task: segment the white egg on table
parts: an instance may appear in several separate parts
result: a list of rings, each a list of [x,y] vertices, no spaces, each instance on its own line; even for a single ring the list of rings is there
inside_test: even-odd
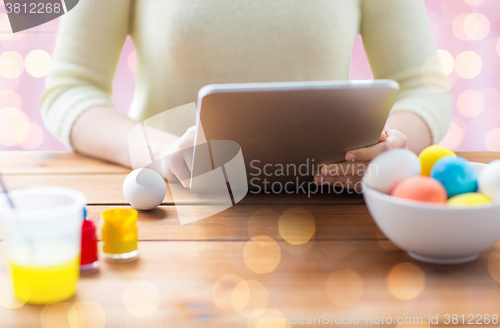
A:
[[[141,210],[150,210],[155,208],[160,205],[164,198],[166,193],[166,186],[165,181],[161,175],[152,169],[146,168],[141,168],[135,170],[128,174],[123,183],[123,192],[126,199],[134,208]]]
[[[479,191],[483,194],[487,196],[492,200],[496,202],[500,202],[500,160],[497,160],[490,163],[480,174],[478,179],[478,183]]]
[[[381,192],[389,194],[396,184],[408,178],[420,175],[421,171],[421,164],[416,154],[405,149],[395,149],[383,153],[375,157],[368,166],[365,171],[365,176],[363,181],[370,187]]]

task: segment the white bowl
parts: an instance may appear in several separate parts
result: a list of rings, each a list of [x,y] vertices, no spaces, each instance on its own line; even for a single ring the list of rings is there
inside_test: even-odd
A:
[[[378,227],[396,245],[407,252],[412,257],[420,261],[443,264],[455,264],[468,262],[476,259],[480,253],[489,249],[500,240],[500,202],[489,206],[466,208],[453,208],[443,204],[433,204],[397,198],[377,191],[365,185],[364,198],[367,206]],[[488,165],[480,163],[470,163],[478,174]]]

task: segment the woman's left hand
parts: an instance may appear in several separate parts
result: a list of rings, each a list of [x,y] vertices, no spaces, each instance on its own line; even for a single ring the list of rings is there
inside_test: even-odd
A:
[[[321,185],[342,186],[347,189],[351,189],[361,191],[362,189],[361,181],[368,164],[372,159],[381,153],[389,150],[401,148],[407,149],[407,137],[399,131],[385,126],[384,130],[381,135],[378,143],[371,146],[350,151],[346,155],[346,162],[336,163],[323,166],[321,170],[321,174],[316,175],[314,178],[315,183]]]

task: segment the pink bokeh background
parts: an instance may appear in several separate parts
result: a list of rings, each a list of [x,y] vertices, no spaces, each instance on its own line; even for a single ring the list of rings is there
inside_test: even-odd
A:
[[[441,144],[455,150],[483,150],[500,151],[500,0],[425,0],[435,39],[449,77],[454,102],[453,107],[452,122],[449,132]],[[34,50],[42,50],[51,55],[56,42],[59,19],[50,22],[30,30],[12,35],[9,28],[5,8],[2,0],[0,0],[0,150],[68,150],[45,128],[38,106],[39,99],[44,89],[45,76],[38,76],[48,64],[34,55],[28,59],[28,55]],[[126,114],[132,100],[134,89],[135,54],[132,42],[128,37],[122,53],[115,78],[113,100],[120,111]],[[372,79],[372,74],[362,44],[361,37],[357,36],[354,46],[350,79]],[[13,72],[5,58],[20,58],[18,73]],[[14,143],[5,133],[15,133],[22,129]],[[16,130],[16,123],[21,127]]]

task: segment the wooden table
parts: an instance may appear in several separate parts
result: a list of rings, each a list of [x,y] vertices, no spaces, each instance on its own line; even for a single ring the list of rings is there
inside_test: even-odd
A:
[[[241,203],[212,217],[186,225],[180,225],[171,197],[168,192],[164,203],[154,211],[139,213],[140,260],[132,263],[119,265],[102,262],[100,273],[80,277],[77,296],[67,302],[45,306],[22,305],[13,301],[1,241],[0,251],[0,327],[93,327],[273,327],[329,326],[324,324],[292,324],[300,318],[334,316],[328,320],[345,320],[340,325],[395,327],[398,317],[404,318],[439,316],[439,323],[430,326],[448,326],[446,314],[458,314],[459,327],[464,313],[466,322],[474,315],[474,323],[482,315],[500,315],[500,246],[485,253],[477,260],[468,264],[447,266],[426,264],[414,260],[387,240],[374,223],[360,195],[315,195],[309,199],[304,195],[248,195]],[[87,195],[89,216],[96,217],[105,209],[129,207],[122,194],[122,184],[128,169],[82,157],[73,153],[3,152],[0,156],[0,172],[4,172],[6,184],[12,189],[40,185],[62,186],[80,190]],[[500,153],[484,152],[469,152],[459,154],[473,161],[487,162],[500,158]],[[315,234],[307,243],[292,245],[282,237],[295,236],[297,242],[305,241],[312,228]],[[361,318],[357,325],[343,317],[349,316]],[[195,205],[180,203],[193,211],[202,210]],[[278,221],[282,215],[284,224],[279,228]],[[418,327],[430,327],[425,322]],[[393,324],[386,324],[389,316]]]

